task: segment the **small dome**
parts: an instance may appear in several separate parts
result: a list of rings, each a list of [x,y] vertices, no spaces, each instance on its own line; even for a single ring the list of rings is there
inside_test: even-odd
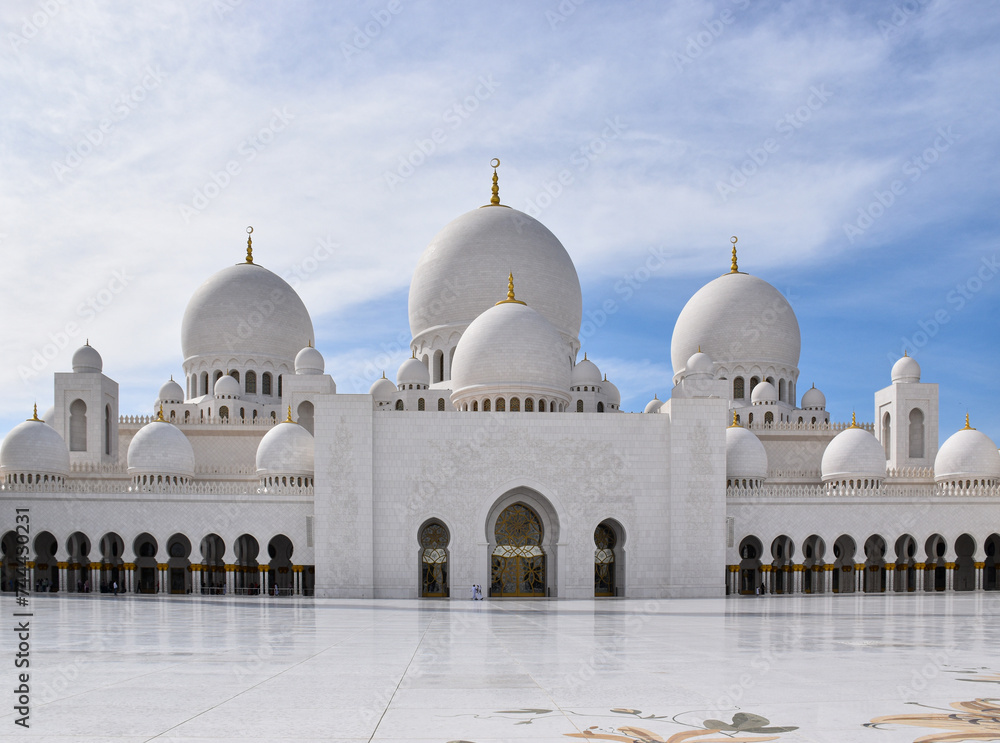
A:
[[[55,429],[36,418],[18,424],[5,438],[0,446],[0,468],[11,473],[15,472],[32,474],[53,475],[64,477],[69,473],[70,459],[66,443]]]
[[[325,362],[321,353],[316,349],[311,346],[307,346],[299,351],[295,358],[294,366],[296,375],[314,375],[323,374],[325,369]]]
[[[778,399],[777,391],[771,383],[766,381],[762,381],[755,386],[751,394],[751,404],[767,404],[776,403]]]
[[[74,373],[101,373],[103,368],[103,361],[101,355],[92,347],[87,343],[76,351],[72,358],[72,367]]]
[[[195,458],[193,449],[189,440],[177,427],[159,418],[140,428],[129,444],[127,455],[128,473],[132,475],[165,475],[189,478],[194,477]]]
[[[919,383],[921,370],[917,361],[907,355],[903,356],[893,366],[891,373],[891,381],[894,383]]]
[[[995,444],[989,437],[973,428],[966,427],[953,434],[942,444],[936,456],[934,466],[936,482],[946,482],[956,480],[977,479],[995,480],[1000,478],[1000,455]]]
[[[305,475],[312,476],[314,472],[314,437],[302,426],[289,420],[274,426],[261,440],[256,453],[256,467],[258,476],[279,475]]]
[[[46,409],[41,417],[42,421],[51,426],[52,426],[55,414],[55,409],[54,405]]]
[[[571,377],[568,348],[556,328],[540,314],[525,304],[516,300],[501,302],[483,313],[471,323],[456,347],[452,367],[453,402],[460,398],[477,394],[508,393],[554,395],[567,402]]]
[[[571,376],[571,386],[575,387],[580,386],[585,386],[598,385],[602,383],[602,378],[601,373],[596,365],[587,358],[585,353],[584,359],[578,362],[573,368]]]
[[[825,410],[826,400],[825,395],[818,389],[813,386],[803,394],[801,402],[801,409],[812,409]]]
[[[768,464],[765,448],[757,436],[750,431],[738,425],[727,427],[726,434],[726,465],[727,479],[752,479],[761,480],[766,479]]]
[[[399,385],[410,384],[416,384],[425,387],[429,386],[430,382],[429,372],[424,363],[417,359],[411,357],[403,362],[399,367],[396,378]]]
[[[658,400],[654,395],[654,399],[648,402],[644,409],[644,413],[658,413],[663,405],[663,401]]]
[[[181,386],[171,378],[161,386],[157,399],[157,403],[182,403],[185,398],[185,394]]]
[[[242,391],[239,383],[232,375],[225,374],[214,384],[214,394],[216,398],[239,398]]]
[[[609,404],[619,407],[621,402],[621,397],[620,392],[616,385],[609,381],[606,374],[602,382],[602,390],[606,397]]]
[[[395,399],[397,391],[396,385],[386,378],[383,373],[383,377],[379,379],[371,386],[369,394],[374,397],[376,402],[389,402]]]
[[[686,365],[686,373],[707,374],[711,375],[714,374],[714,364],[710,356],[699,351],[688,358]]]
[[[828,445],[821,460],[821,474],[824,481],[865,478],[882,481],[886,474],[886,461],[884,448],[871,432],[859,427],[852,427],[840,432]]]

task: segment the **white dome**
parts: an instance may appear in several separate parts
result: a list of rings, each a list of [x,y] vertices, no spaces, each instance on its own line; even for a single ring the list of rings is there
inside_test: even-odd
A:
[[[103,366],[103,361],[101,355],[92,347],[88,343],[77,350],[72,357],[72,367],[74,373],[98,373],[102,372]]]
[[[751,404],[769,404],[777,402],[778,398],[777,392],[772,384],[766,381],[762,381],[755,386],[751,394]]]
[[[657,399],[654,395],[654,399],[648,402],[644,409],[644,413],[658,413],[661,409],[664,403]]]
[[[708,354],[698,351],[689,357],[685,365],[686,372],[698,374],[714,374],[714,364],[712,359]]]
[[[460,397],[479,394],[510,393],[553,395],[568,402],[571,375],[568,349],[556,328],[532,308],[519,302],[504,301],[481,314],[466,330],[456,348],[452,366],[453,402]]]
[[[794,312],[782,294],[762,279],[743,273],[730,273],[713,280],[694,294],[681,311],[674,328],[671,344],[671,359],[675,374],[683,370],[688,359],[700,347],[715,363],[730,366],[741,364],[747,367],[773,365],[796,370],[800,352],[800,331]]]
[[[185,398],[185,394],[181,386],[171,378],[161,386],[157,399],[157,403],[182,403]]]
[[[195,457],[191,442],[177,427],[161,419],[152,421],[141,428],[130,442],[127,454],[128,471],[130,475],[166,475],[190,478],[194,477]]]
[[[602,382],[602,389],[609,403],[617,407],[620,406],[621,400],[620,392],[616,385],[609,381],[606,374]]]
[[[376,402],[389,402],[396,398],[397,389],[396,385],[386,378],[383,373],[383,377],[377,380],[371,387],[369,393],[374,397]]]
[[[766,451],[758,437],[748,430],[738,425],[726,428],[726,465],[727,479],[766,479],[768,464]]]
[[[54,418],[55,413],[55,409],[54,405],[46,409],[41,417],[42,421],[46,423],[51,426]]]
[[[323,374],[325,369],[325,362],[321,353],[316,349],[311,346],[307,346],[299,351],[295,358],[294,365],[296,375],[314,375]]]
[[[886,461],[884,448],[871,432],[859,427],[851,427],[838,434],[828,445],[822,457],[821,470],[823,481],[866,478],[882,481],[886,474]]]
[[[919,383],[921,371],[920,366],[916,360],[911,357],[905,355],[893,365],[891,373],[891,381],[894,383]]]
[[[803,394],[801,402],[801,409],[816,409],[825,410],[826,400],[825,395],[818,389],[813,386]]]
[[[182,350],[186,365],[193,364],[198,357],[207,357],[209,363],[217,358],[251,357],[259,363],[267,360],[290,365],[300,349],[314,338],[313,326],[308,312],[294,289],[279,276],[256,264],[242,263],[225,268],[213,275],[196,290],[186,308],[182,324]]]
[[[0,445],[0,468],[10,473],[23,473],[65,476],[69,473],[70,465],[69,453],[65,441],[52,427],[39,420],[32,419],[21,423],[11,430]]]
[[[287,421],[274,426],[261,440],[256,453],[256,467],[258,476],[275,475],[305,475],[312,476],[314,471],[314,438],[304,427],[294,422]]]
[[[415,358],[408,358],[400,366],[397,373],[396,378],[399,385],[410,384],[416,384],[425,387],[429,386],[430,382],[429,372],[424,363]]]
[[[967,427],[951,435],[941,446],[936,456],[934,466],[936,482],[971,479],[1000,479],[1000,455],[994,442],[982,432]]]
[[[242,391],[240,384],[235,378],[228,374],[223,374],[217,381],[214,386],[214,394],[216,398],[239,398]]]
[[[409,323],[414,340],[429,330],[443,326],[466,326],[497,302],[497,278],[512,272],[518,284],[519,298],[525,301],[569,339],[576,343],[581,326],[582,304],[580,282],[572,260],[558,239],[541,223],[520,211],[500,206],[473,209],[449,223],[433,238],[422,254],[415,269],[409,293]]]
[[[580,361],[573,367],[571,375],[571,384],[573,387],[582,386],[598,385],[602,383],[602,376],[597,366],[585,356],[584,359]]]

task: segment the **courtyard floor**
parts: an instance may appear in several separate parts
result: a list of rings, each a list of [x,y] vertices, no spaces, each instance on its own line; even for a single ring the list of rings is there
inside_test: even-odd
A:
[[[918,740],[1000,739],[1000,696],[1000,594],[971,594],[757,597],[694,600],[490,601],[337,600],[277,598],[32,595],[30,599],[30,729],[15,725],[18,639],[10,628],[2,632],[0,740],[85,741],[466,741],[470,742],[603,740],[708,743],[712,741],[820,741],[890,743]],[[4,627],[16,627],[14,598],[3,593]]]

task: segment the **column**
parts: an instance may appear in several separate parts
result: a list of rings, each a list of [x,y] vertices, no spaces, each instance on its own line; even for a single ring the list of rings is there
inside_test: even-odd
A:
[[[886,593],[895,593],[895,563],[886,563]]]
[[[914,567],[916,572],[915,574],[916,578],[915,582],[916,584],[916,593],[924,593],[924,573],[925,563],[915,563]]]
[[[292,569],[293,571],[293,592],[295,596],[301,596],[301,583],[300,579],[301,575],[301,566],[293,565]]]
[[[767,589],[769,594],[773,592],[773,586],[771,576],[771,565],[765,564],[761,566],[762,577],[762,581]]]
[[[983,583],[982,579],[983,577],[983,571],[985,566],[984,562],[975,562],[975,590],[978,591],[984,590],[982,589]]]
[[[946,570],[946,581],[945,592],[953,592],[953,586],[955,563],[949,562],[945,564]]]
[[[822,577],[823,575],[823,592],[828,594],[832,592],[832,573],[835,569],[835,565],[828,564],[823,566]]]

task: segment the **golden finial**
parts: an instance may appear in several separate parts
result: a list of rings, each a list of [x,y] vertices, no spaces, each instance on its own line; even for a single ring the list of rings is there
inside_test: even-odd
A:
[[[605,372],[603,381],[606,382],[608,381],[607,376],[607,375]]]
[[[908,356],[908,352],[905,348],[904,350],[904,357],[906,357]]]
[[[496,305],[507,303],[513,303],[525,305],[526,303],[515,298],[513,280],[512,271],[508,278],[508,291],[506,299],[496,303]]]
[[[850,428],[858,428],[859,426],[857,425],[855,411],[852,411],[852,422]]]
[[[740,427],[740,425],[738,421],[738,415],[736,410],[734,408],[733,413],[733,419],[730,428],[735,427]]]
[[[655,392],[654,395],[654,400],[658,400],[657,394]]]
[[[731,273],[739,273],[738,265],[737,260],[737,254],[736,245],[739,239],[735,236],[731,236],[731,241],[733,246],[732,250]]]
[[[290,423],[294,422],[292,419],[291,413],[291,409],[290,404],[287,409],[287,417],[285,422],[289,422]]]
[[[493,167],[492,188],[492,194],[490,202],[490,205],[495,206],[500,205],[498,181],[497,169],[500,164],[499,158],[494,158],[491,162],[491,166]]]
[[[307,347],[312,348],[312,340],[310,339],[307,343]]]
[[[385,372],[383,369],[382,374],[382,379],[386,379]]]
[[[585,353],[584,360],[588,360],[587,357],[587,353],[585,350]]]
[[[166,422],[163,413],[163,409],[162,402],[159,407],[158,415],[156,420],[160,422]]]
[[[702,353],[701,347],[700,344],[699,344],[697,352],[700,353]]]
[[[248,226],[247,231],[248,236],[247,245],[247,253],[245,262],[249,264],[253,264],[252,247],[252,234],[253,230],[252,226]]]
[[[32,418],[27,420],[38,422],[45,422],[38,418],[37,409],[37,403],[34,404],[33,412],[33,416]]]
[[[965,428],[962,430],[976,430],[970,426],[969,412],[966,413],[965,422]]]
[[[411,350],[411,357],[412,359],[416,359],[416,357],[415,350]]]

